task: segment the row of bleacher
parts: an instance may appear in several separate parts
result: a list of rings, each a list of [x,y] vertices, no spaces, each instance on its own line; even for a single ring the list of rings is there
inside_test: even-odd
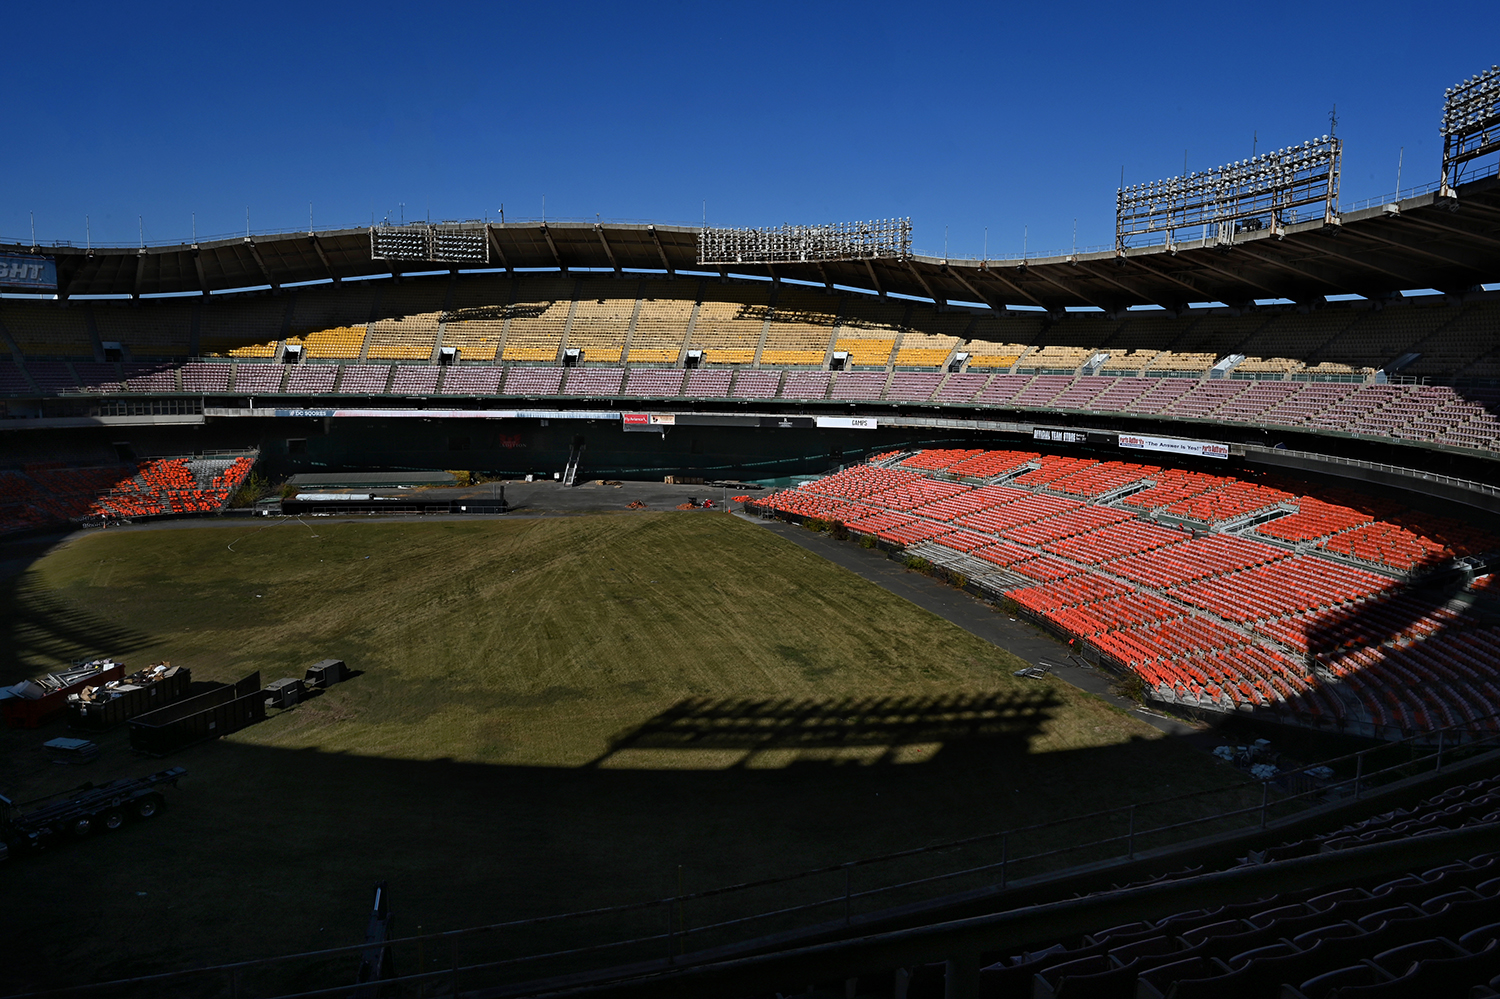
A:
[[[1139,464],[1017,452],[953,449],[889,455],[756,501],[762,509],[843,522],[854,532],[876,536],[1010,598],[1029,612],[1139,674],[1160,700],[1210,710],[1265,709],[1309,723],[1379,734],[1413,730],[1427,717],[1457,724],[1500,712],[1500,630],[1473,609],[1403,593],[1401,576],[1447,565],[1456,557],[1500,550],[1500,537],[1480,528],[1337,489],[1319,490],[1283,477],[1261,475],[1257,481]],[[1373,529],[1416,540],[1368,549],[1343,540]],[[1205,530],[1250,511],[1274,518],[1226,533]],[[1293,530],[1276,530],[1282,518],[1299,518]],[[1467,663],[1470,670],[1440,668],[1443,662]],[[1300,517],[1303,503],[1319,520]]]
[[[254,456],[152,459],[133,465],[118,464],[87,468],[70,468],[56,462],[30,463],[17,470],[0,470],[0,534],[76,521],[119,519],[187,513],[208,513],[221,511],[253,470]]]
[[[797,285],[739,281],[469,275],[459,279],[368,282],[204,301],[38,303],[16,300],[0,302],[0,326],[10,344],[26,358],[95,358],[107,343],[122,343],[133,359],[182,358],[195,354],[271,358],[285,343],[300,347],[308,357],[340,360],[435,361],[440,346],[455,348],[465,362],[561,362],[563,349],[579,350],[587,363],[678,364],[694,350],[709,364],[822,367],[838,352],[854,367],[940,369],[964,353],[973,371],[1065,375],[1091,369],[1124,379],[1203,374],[1216,364],[1237,357],[1230,378],[1360,381],[1405,354],[1419,355],[1401,373],[1439,378],[1500,376],[1500,356],[1493,338],[1500,302],[1484,299],[1455,304],[1443,298],[1384,305],[1334,306],[1312,311],[1270,310],[1239,316],[1212,313],[1176,318],[1133,312],[1117,319],[1081,314],[1052,317],[1023,312],[997,317],[848,292],[831,294]]]
[[[1500,438],[1500,390],[1463,390],[1446,386],[1285,384],[1275,396],[1258,393],[1257,383],[1183,380],[1137,381],[1129,398],[1117,391],[1120,381],[1103,377],[796,371],[755,369],[696,369],[340,363],[267,364],[193,361],[178,365],[50,361],[0,362],[0,393],[15,396],[116,393],[421,395],[573,395],[599,398],[783,400],[793,402],[834,401],[969,405],[1022,410],[1079,412],[1212,421],[1402,439],[1494,451]],[[1235,402],[1255,394],[1254,405]]]

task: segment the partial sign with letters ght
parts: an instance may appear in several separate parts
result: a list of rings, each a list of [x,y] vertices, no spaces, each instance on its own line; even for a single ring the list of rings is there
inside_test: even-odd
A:
[[[56,264],[52,258],[0,254],[0,289],[40,292],[55,292],[57,288]]]

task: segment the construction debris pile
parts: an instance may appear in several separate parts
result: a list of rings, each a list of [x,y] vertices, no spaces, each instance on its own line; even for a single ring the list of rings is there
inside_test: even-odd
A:
[[[99,730],[109,728],[137,715],[157,709],[186,696],[191,686],[191,671],[184,667],[173,667],[167,662],[160,662],[118,680],[111,680],[99,686],[86,686],[81,690],[68,696],[69,725],[73,728]]]
[[[81,691],[86,686],[99,686],[123,678],[125,665],[111,659],[99,659],[84,663],[76,664],[64,670],[23,681],[9,687],[0,688],[0,712],[10,727],[35,728],[66,709],[68,695]]]

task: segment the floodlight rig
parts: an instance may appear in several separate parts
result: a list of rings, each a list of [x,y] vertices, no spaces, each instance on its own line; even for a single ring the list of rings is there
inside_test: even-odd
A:
[[[490,245],[484,228],[451,224],[436,224],[414,223],[407,225],[384,225],[370,227],[371,258],[375,260],[443,262],[477,265],[487,264],[490,259]]]
[[[1164,232],[1168,248],[1174,246],[1178,229],[1213,226],[1218,244],[1232,243],[1238,233],[1268,229],[1279,238],[1288,224],[1318,217],[1302,211],[1305,206],[1320,205],[1323,224],[1336,226],[1340,221],[1338,208],[1341,142],[1337,137],[1326,135],[1295,146],[1276,150],[1209,170],[1145,184],[1130,185],[1117,189],[1116,252],[1124,252],[1129,237]]]
[[[879,220],[806,226],[787,225],[775,228],[703,228],[698,239],[698,261],[699,265],[762,264],[801,262],[826,262],[888,258],[907,259],[911,254],[911,223],[909,217]]]
[[[1455,187],[1462,181],[1465,167],[1474,160],[1500,150],[1500,66],[1494,66],[1446,90],[1440,128],[1444,141],[1440,194],[1444,197],[1456,197]]]

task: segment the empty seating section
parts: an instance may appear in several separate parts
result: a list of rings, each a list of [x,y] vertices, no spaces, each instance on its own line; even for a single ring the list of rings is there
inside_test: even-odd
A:
[[[90,333],[84,309],[76,306],[62,307],[55,303],[24,303],[12,300],[0,303],[0,320],[17,347],[27,358],[70,357],[91,358],[95,356],[94,340]]]
[[[977,394],[992,377],[986,373],[965,373],[950,374],[933,397],[933,401],[941,403],[971,403]]]
[[[995,451],[986,451],[956,463],[948,468],[948,473],[973,478],[993,478],[1016,472],[1040,461],[1040,455],[1033,452]]]
[[[0,365],[0,395],[19,396],[28,395],[33,392],[32,384],[21,367],[11,361],[2,361]]]
[[[440,311],[409,312],[397,311],[373,322],[369,326],[365,356],[370,359],[412,360],[429,361],[434,358],[441,315]],[[382,312],[392,312],[382,303]]]
[[[1298,612],[1331,607],[1357,600],[1390,588],[1396,584],[1390,578],[1339,565],[1311,556],[1297,556],[1265,565],[1220,574],[1208,579],[1167,589],[1167,594],[1185,603],[1208,610],[1227,620],[1242,623]]]
[[[691,398],[726,398],[729,394],[732,372],[728,370],[691,370],[686,373],[682,394]]]
[[[437,391],[439,376],[443,369],[435,365],[410,366],[400,365],[395,367],[391,382],[390,392],[394,394],[418,396],[432,394]]]
[[[1154,349],[1142,349],[1126,350],[1107,347],[1103,350],[1111,355],[1100,368],[1100,373],[1112,376],[1123,376],[1138,375],[1147,368],[1150,364],[1162,351]]]
[[[1187,540],[1158,551],[1150,551],[1125,557],[1108,564],[1107,569],[1111,574],[1151,588],[1162,589],[1215,575],[1219,575],[1286,558],[1292,553],[1281,548],[1228,535],[1208,535]]]
[[[1219,380],[1195,384],[1189,392],[1181,396],[1160,412],[1177,418],[1206,418],[1219,408],[1249,389],[1249,383],[1241,381]]]
[[[504,372],[500,367],[478,366],[449,367],[442,381],[442,392],[446,395],[491,395],[497,392]]]
[[[801,290],[784,284],[779,291],[760,355],[760,364],[822,367],[829,353],[840,299],[834,296]]]
[[[1053,455],[1039,455],[1034,461],[1037,467],[1022,473],[1013,480],[1017,485],[1028,486],[1040,486],[1081,473],[1100,464],[1096,459]]]
[[[115,392],[121,390],[121,378],[120,365],[116,363],[100,363],[84,361],[74,361],[72,366],[77,378],[79,387],[85,392]]]
[[[930,398],[945,376],[941,374],[909,372],[898,371],[892,375],[890,385],[886,392],[886,399],[891,401],[924,402]]]
[[[1367,513],[1358,510],[1308,497],[1298,499],[1299,511],[1261,524],[1255,530],[1263,535],[1293,542],[1312,541],[1370,523],[1373,518]]]
[[[674,397],[680,394],[686,372],[670,369],[644,369],[636,368],[629,371],[623,394],[634,397]]]
[[[945,365],[960,342],[959,337],[936,335],[918,332],[908,329],[903,334],[894,361],[896,367],[913,367],[936,368]]]
[[[1047,479],[1047,489],[1072,495],[1096,498],[1147,480],[1160,474],[1162,470],[1156,467],[1123,462],[1093,463],[1079,470]]]
[[[1146,377],[1175,376],[1198,376],[1206,372],[1218,362],[1218,354],[1211,353],[1163,351],[1149,363],[1145,370]]]
[[[64,467],[59,461],[26,464],[20,470],[0,472],[0,534],[14,531],[53,525],[85,516],[98,496],[136,473],[133,467],[123,465],[77,468]]]
[[[633,285],[617,280],[585,281],[578,297],[566,344],[567,349],[580,349],[584,363],[618,364],[622,361],[627,336],[636,304]],[[624,293],[627,288],[631,292],[627,298]]]
[[[324,359],[358,359],[363,352],[366,336],[366,326],[342,326],[310,331],[298,338],[289,337],[287,343],[299,342],[308,357]]]
[[[508,371],[505,379],[503,393],[509,395],[541,396],[558,394],[565,369],[560,367],[512,367]]]
[[[1489,725],[1482,719],[1500,710],[1500,630],[1481,615],[1411,591],[1389,573],[1409,551],[1390,540],[1376,572],[1255,540],[1254,533],[1194,534],[1136,518],[1164,506],[1186,506],[1207,517],[1277,503],[1289,511],[1284,531],[1262,523],[1258,534],[1287,542],[1346,538],[1374,526],[1409,545],[1413,554],[1500,550],[1500,538],[1478,528],[1337,489],[1306,497],[1307,485],[1266,475],[1260,482],[1111,461],[952,449],[880,456],[898,466],[864,464],[768,497],[760,505],[776,510],[844,520],[852,529],[916,551],[1001,591],[1027,611],[1140,674],[1156,698],[1209,710],[1266,709],[1285,719],[1384,737],[1433,724]],[[1108,485],[1156,480],[1158,485],[1107,504],[1053,494],[1071,483],[1082,496],[1109,495]],[[1007,485],[967,486],[951,480],[963,472],[1024,471]],[[998,567],[995,573],[975,572],[976,559]],[[1343,684],[1330,687],[1316,672]],[[1488,594],[1488,581],[1472,589]]]
[[[508,303],[513,293],[511,280],[460,281],[455,285],[452,300],[444,317],[442,336],[442,345],[456,350],[461,361],[465,363],[495,361],[503,343]]]
[[[696,294],[695,287],[685,282],[671,282],[648,280],[643,282],[643,295],[629,347],[628,360],[633,364],[643,363],[676,364],[681,359]]]
[[[884,391],[887,376],[883,373],[861,372],[838,372],[829,392],[829,399],[856,401],[870,401],[880,399]]]
[[[985,453],[982,449],[924,449],[902,459],[899,465],[909,468],[931,471],[942,470],[963,461]]]
[[[830,373],[822,371],[813,372],[805,371],[788,371],[781,392],[782,399],[826,399],[831,379]]]
[[[161,459],[141,463],[135,475],[117,483],[91,505],[87,515],[104,518],[124,518],[170,514],[213,512],[222,508],[248,476],[254,463],[253,457]]]
[[[733,398],[767,399],[775,397],[781,384],[782,371],[747,370],[741,370],[736,373],[733,384]]]
[[[964,344],[961,349],[970,355],[967,366],[968,370],[1005,371],[1011,370],[1029,349],[1026,344],[972,340]]]
[[[106,355],[111,363],[185,362],[188,352],[253,360],[278,358],[282,342],[300,347],[303,359],[358,364],[368,361],[436,362],[439,346],[456,350],[462,364],[561,363],[563,347],[579,350],[585,365],[636,366],[678,366],[686,349],[702,350],[704,364],[822,369],[832,353],[842,353],[853,372],[787,371],[775,396],[783,399],[964,405],[1043,412],[1058,410],[1284,427],[1492,452],[1500,449],[1500,389],[1434,384],[1374,384],[1368,375],[1398,357],[1417,357],[1395,373],[1444,378],[1500,378],[1500,351],[1492,339],[1500,302],[1482,299],[1459,305],[1439,296],[1372,309],[1367,303],[1182,317],[1131,313],[1117,320],[1070,315],[1048,323],[1029,313],[992,317],[850,292],[829,293],[793,284],[650,277],[624,279],[523,274],[370,281],[172,302],[64,304],[9,300],[0,306],[0,324],[23,358],[0,382],[0,394],[238,392],[241,386],[185,374],[91,367]],[[731,384],[736,398],[766,399],[760,378]],[[1245,357],[1222,378],[1205,378],[1210,365],[1235,353]],[[937,369],[964,354],[967,369],[950,375]],[[257,392],[273,391],[266,375],[245,380]],[[356,392],[367,376],[353,370],[347,392]],[[298,391],[314,391],[308,376],[296,376]],[[100,353],[118,341],[122,357]],[[888,380],[869,371],[895,368]],[[1092,360],[1097,373],[1077,375]]]
[[[332,364],[305,364],[290,367],[284,391],[290,394],[332,392],[340,367]]]
[[[1016,368],[1017,373],[1031,373],[1051,375],[1070,375],[1098,352],[1095,347],[1051,346],[1044,346],[1030,352],[1020,359]]]
[[[1270,509],[1280,504],[1288,503],[1296,497],[1280,489],[1236,480],[1228,480],[1219,486],[1200,494],[1184,498],[1167,507],[1165,512],[1173,516],[1211,524],[1226,523],[1240,517]]]
[[[283,378],[290,369],[285,365],[270,363],[237,363],[235,367],[233,390],[238,394],[280,392]]]
[[[257,357],[274,357],[277,343],[282,337],[289,310],[308,293],[281,297],[258,293],[245,296],[231,296],[221,299],[212,297],[202,303],[199,322],[199,354]],[[368,318],[368,299],[364,313],[355,320],[361,323]]]
[[[1320,546],[1326,550],[1367,562],[1407,571],[1411,571],[1420,567],[1433,567],[1452,558],[1453,553],[1442,543],[1428,538],[1400,525],[1381,522],[1356,527],[1327,539]]]
[[[189,310],[168,304],[147,302],[93,302],[90,306],[101,343],[121,342],[128,356],[137,360],[159,357],[183,357],[190,354],[192,315]]]
[[[390,378],[391,365],[345,365],[338,389],[339,393],[356,394],[383,394]]]
[[[890,300],[873,299],[866,296],[849,296],[845,301],[835,338],[834,351],[846,353],[848,366],[884,368],[888,365],[897,340],[905,328],[905,318],[909,307],[906,303]]]
[[[589,396],[600,398],[620,395],[624,377],[624,370],[620,368],[573,368],[568,370],[564,391],[567,395]]]
[[[1121,510],[1097,506],[1085,506],[1044,520],[1024,524],[999,532],[1004,537],[1010,540],[1040,548],[1048,543],[1088,532],[1112,524],[1131,519],[1132,514]]]
[[[689,349],[702,350],[705,363],[747,365],[752,363],[770,313],[768,288],[757,286],[728,286],[713,282],[704,282],[696,319],[690,338]]]
[[[136,392],[167,393],[179,391],[178,384],[178,366],[159,362],[158,364],[123,364],[121,371],[123,380],[121,386],[122,391]]]
[[[1116,380],[1112,378],[1096,376],[1082,376],[1074,380],[1048,402],[1049,408],[1080,410],[1091,409],[1090,403],[1092,399],[1114,385]]]
[[[507,361],[544,362],[550,363],[558,360],[569,315],[572,309],[575,281],[563,278],[532,281],[517,281],[514,299],[505,312],[507,323],[501,357]]]

